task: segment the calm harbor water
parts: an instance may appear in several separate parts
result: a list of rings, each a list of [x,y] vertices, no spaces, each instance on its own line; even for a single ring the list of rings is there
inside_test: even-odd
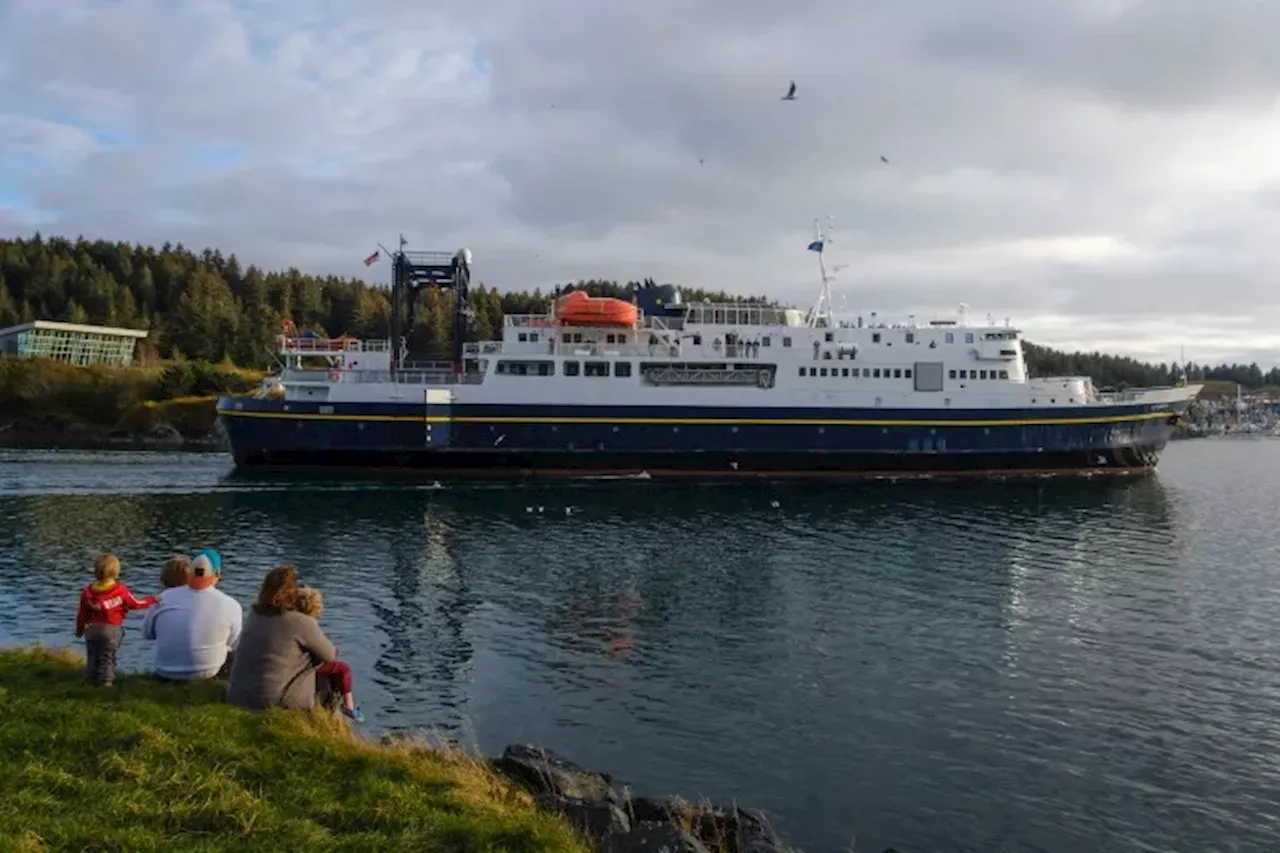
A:
[[[71,644],[75,602],[96,550],[119,553],[133,588],[151,591],[166,555],[212,544],[225,554],[225,590],[248,604],[266,568],[286,559],[327,596],[322,623],[357,673],[357,694],[373,728],[430,727],[492,752],[513,741],[541,742],[647,793],[678,793],[763,807],[788,839],[812,852],[896,846],[905,851],[1269,850],[1280,842],[1280,441],[1201,441],[1171,445],[1156,476],[1133,482],[1079,481],[692,486],[629,481],[510,487],[235,476],[225,456],[134,453],[0,452],[0,643]],[[142,669],[151,656],[134,620],[122,664]]]

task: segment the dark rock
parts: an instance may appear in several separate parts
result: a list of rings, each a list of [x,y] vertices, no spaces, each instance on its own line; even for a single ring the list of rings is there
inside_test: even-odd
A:
[[[670,824],[647,823],[636,825],[630,832],[610,836],[606,838],[600,848],[601,853],[708,853],[707,848],[695,837],[680,827]]]
[[[690,803],[679,798],[660,798],[638,797],[626,802],[626,810],[634,822],[641,823],[666,823],[679,825],[687,829],[710,848],[726,853],[775,853],[784,849],[764,814],[758,810]]]
[[[497,769],[535,794],[549,794],[577,799],[616,802],[617,796],[612,787],[612,779],[608,775],[588,770],[543,748],[530,745],[510,745],[495,763]]]
[[[613,803],[603,800],[586,800],[550,794],[542,794],[535,797],[534,802],[538,808],[559,813],[578,829],[595,839],[600,840],[610,835],[629,832],[631,828],[631,823],[626,814]]]

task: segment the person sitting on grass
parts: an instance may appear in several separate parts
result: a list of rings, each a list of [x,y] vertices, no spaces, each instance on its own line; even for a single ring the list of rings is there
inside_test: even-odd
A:
[[[117,660],[117,652],[124,636],[123,621],[128,611],[150,608],[159,600],[153,595],[137,600],[125,584],[119,582],[120,562],[116,556],[108,554],[97,557],[94,563],[95,581],[84,589],[80,597],[76,620],[75,637],[84,637],[86,648],[86,673],[92,684],[108,686],[114,683]]]
[[[271,569],[263,580],[258,596],[246,620],[240,642],[231,670],[227,698],[230,703],[251,710],[277,708],[309,710],[315,706],[317,695],[316,669],[319,665],[336,661],[336,650],[314,619],[298,610],[298,584],[296,566],[286,564]]]
[[[160,582],[162,589],[160,595],[161,599],[169,589],[187,586],[194,574],[190,559],[184,555],[176,555],[169,558],[163,566],[160,577]]]
[[[340,687],[342,702],[341,711],[355,722],[364,722],[364,716],[355,703],[353,693],[353,681],[352,670],[348,664],[339,660],[320,664],[316,671],[318,692],[324,692],[319,679],[328,679],[330,684]],[[300,612],[317,620],[323,611],[323,599],[319,590],[309,587],[302,587],[298,589],[297,608]]]
[[[143,624],[143,638],[156,641],[154,676],[167,681],[199,680],[225,676],[241,633],[243,616],[240,604],[215,587],[222,577],[222,560],[218,550],[207,548],[196,553],[190,561],[191,577],[186,586],[176,586],[165,591],[158,606],[149,612]]]

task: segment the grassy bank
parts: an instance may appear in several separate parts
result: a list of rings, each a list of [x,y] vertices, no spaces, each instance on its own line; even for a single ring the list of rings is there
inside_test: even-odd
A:
[[[216,421],[215,404],[219,394],[248,392],[262,380],[262,372],[200,362],[178,362],[153,366],[108,367],[104,366],[81,367],[52,361],[0,358],[0,443],[57,446],[109,438],[128,439],[156,434],[171,427],[184,440],[198,440],[208,437]]]
[[[0,848],[18,850],[196,850],[559,851],[583,853],[589,848],[560,819],[533,810],[530,799],[498,778],[482,763],[462,755],[410,747],[374,745],[356,737],[342,719],[321,712],[253,714],[224,704],[222,683],[162,684],[141,675],[121,676],[113,688],[95,689],[84,683],[81,659],[70,651],[0,649]]]

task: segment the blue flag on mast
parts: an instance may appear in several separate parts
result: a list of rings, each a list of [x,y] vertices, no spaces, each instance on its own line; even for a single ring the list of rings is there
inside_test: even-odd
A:
[[[823,251],[824,245],[824,239],[815,239],[808,245],[807,250],[820,253]]]

